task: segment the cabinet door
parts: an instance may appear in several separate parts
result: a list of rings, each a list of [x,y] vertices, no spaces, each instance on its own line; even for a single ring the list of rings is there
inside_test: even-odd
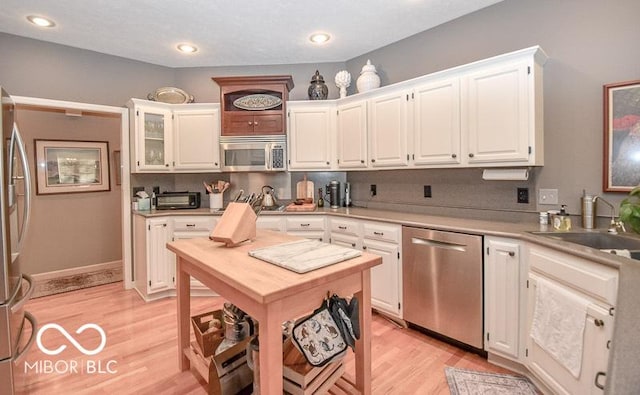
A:
[[[401,318],[400,293],[400,270],[399,247],[395,244],[381,242],[368,239],[363,239],[363,249],[370,253],[378,255],[382,257],[382,264],[371,268],[371,287],[372,307],[382,310],[397,317]]]
[[[285,217],[286,227],[286,234],[323,241],[328,240],[326,233],[325,216],[305,215],[290,215]]]
[[[400,167],[408,165],[407,139],[409,120],[408,110],[409,104],[409,95],[405,92],[398,92],[370,99],[369,106],[369,120],[368,127],[370,146],[370,161],[372,167]]]
[[[466,88],[464,112],[462,117],[464,129],[468,137],[467,152],[467,160],[468,164],[495,162],[493,163],[528,162],[530,141],[529,140],[529,68],[526,62],[491,67],[481,70],[466,77]]]
[[[358,237],[341,234],[332,233],[330,239],[330,243],[338,245],[345,247],[356,249],[360,249],[362,248],[360,239]]]
[[[485,237],[485,282],[485,349],[498,353],[515,360],[519,359],[520,319],[520,291],[521,287],[520,276],[519,243]]]
[[[171,252],[166,247],[166,243],[171,240],[171,233],[167,218],[159,218],[147,220],[147,229],[148,233],[147,242],[147,254],[148,294],[172,288],[174,287],[175,269],[175,261]]]
[[[173,241],[178,240],[195,238],[199,237],[208,238],[211,231],[191,231],[189,232],[174,232],[172,238]],[[198,280],[193,277],[190,277],[190,289],[209,289]],[[174,267],[175,269],[176,259],[175,254],[171,253],[172,258]]]
[[[354,168],[367,168],[367,105],[366,100],[348,104],[338,107],[337,134],[337,141],[338,145],[337,149],[338,167],[343,169]]]
[[[282,114],[262,114],[260,115],[254,115],[253,120],[253,134],[258,135],[270,135],[275,134],[279,135],[284,134],[284,122]]]
[[[322,107],[318,108],[314,106],[307,107],[303,106],[297,107],[289,106],[289,128],[288,132],[290,153],[289,158],[289,169],[293,170],[300,169],[329,169],[331,166],[331,140],[332,126],[331,108],[327,107]]]
[[[220,113],[219,109],[213,109],[209,110],[182,110],[174,112],[174,157],[173,166],[175,170],[202,171],[214,171],[220,169],[219,137]]]
[[[568,370],[541,347],[528,335],[527,340],[528,356],[527,367],[555,393],[560,394],[603,394],[602,390],[595,385],[597,372],[606,373],[608,357],[607,343],[612,339],[614,318],[608,314],[608,306],[601,306],[594,303],[588,305],[583,340],[582,365],[579,377],[575,378]],[[527,317],[527,333],[531,332],[532,319],[535,306],[535,301],[538,275],[529,273],[529,287]],[[585,297],[585,295],[566,286],[566,289],[581,297]],[[599,377],[597,381],[601,386],[605,382],[604,378]]]
[[[461,133],[460,120],[460,83],[458,78],[429,83],[414,89],[413,161],[414,165],[449,164],[455,164],[460,163],[460,137]]]
[[[262,215],[257,217],[256,224],[256,228],[261,229],[265,229],[283,232],[285,228],[285,222],[283,216],[266,215]]]
[[[172,140],[171,139],[172,130],[171,119],[171,111],[167,109],[142,106],[136,106],[134,110],[136,119],[135,125],[136,141],[136,160],[135,164],[137,170],[148,170],[153,171],[170,170]]]

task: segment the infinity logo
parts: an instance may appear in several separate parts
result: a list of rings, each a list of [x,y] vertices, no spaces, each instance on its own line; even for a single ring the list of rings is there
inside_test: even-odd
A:
[[[54,350],[47,349],[42,343],[41,339],[44,332],[50,329],[55,329],[61,333],[72,344],[81,352],[86,355],[95,355],[102,351],[106,344],[106,335],[103,329],[96,324],[90,323],[82,326],[76,330],[76,334],[80,334],[87,329],[94,329],[101,335],[101,343],[95,350],[88,350],[83,347],[61,326],[57,324],[51,323],[45,325],[38,330],[36,341],[38,346],[42,352],[48,355],[58,355],[68,346],[62,345]]]

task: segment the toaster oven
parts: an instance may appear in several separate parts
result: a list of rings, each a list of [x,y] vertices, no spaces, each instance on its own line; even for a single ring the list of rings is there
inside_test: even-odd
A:
[[[195,209],[200,207],[201,201],[201,196],[200,192],[167,192],[156,195],[156,210],[177,209]]]

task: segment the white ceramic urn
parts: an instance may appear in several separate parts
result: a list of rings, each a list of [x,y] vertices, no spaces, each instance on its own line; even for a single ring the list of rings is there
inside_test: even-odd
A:
[[[358,92],[360,93],[364,92],[380,87],[380,79],[376,71],[375,66],[371,64],[370,60],[367,60],[367,64],[363,67],[359,77],[358,78],[356,84]]]

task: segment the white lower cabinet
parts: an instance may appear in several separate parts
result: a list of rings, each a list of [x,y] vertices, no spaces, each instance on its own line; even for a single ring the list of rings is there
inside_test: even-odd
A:
[[[280,215],[263,215],[257,217],[256,224],[256,229],[264,229],[276,231],[283,232],[285,228],[284,216]]]
[[[373,308],[398,318],[402,318],[401,298],[402,294],[402,279],[400,255],[401,237],[401,226],[383,223],[330,217],[330,243],[347,247],[361,249],[373,254],[381,256],[383,263],[371,269],[371,303]]]
[[[326,232],[326,219],[324,215],[290,215],[285,216],[286,230],[286,234],[323,241],[327,241],[328,239]]]
[[[522,331],[520,330],[524,316],[526,291],[526,282],[524,264],[521,260],[521,244],[516,240],[491,237],[485,237],[484,266],[484,312],[485,350],[515,361],[520,360],[523,348]]]
[[[188,239],[200,237],[208,238],[218,221],[218,217],[208,216],[191,216],[187,217],[175,217],[173,220],[173,226],[172,241],[183,239]],[[192,290],[208,291],[210,289],[191,276],[190,281],[190,286]],[[176,264],[176,255],[169,251],[172,257],[174,268]]]
[[[606,379],[609,345],[612,339],[614,320],[613,313],[617,295],[618,273],[616,269],[543,247],[533,246],[529,250],[528,299],[526,335],[527,335],[527,352],[526,362],[528,369],[552,391],[557,394],[602,394]],[[537,288],[542,278],[587,303],[580,372],[577,378],[561,363],[557,360],[543,347],[533,340],[530,334],[533,323]]]
[[[175,272],[175,266],[172,261],[172,254],[165,247],[167,242],[171,241],[171,230],[170,221],[167,217],[146,219],[140,216],[134,216],[134,248],[135,282],[136,289],[146,299],[153,299],[152,295],[174,288]]]
[[[198,237],[208,237],[218,218],[211,216],[172,216],[149,218],[135,215],[134,220],[133,244],[134,256],[135,288],[146,301],[163,297],[175,295],[176,259],[175,254],[166,248],[166,243],[176,240]],[[191,289],[201,294],[211,294],[208,288],[195,279],[191,277]]]

